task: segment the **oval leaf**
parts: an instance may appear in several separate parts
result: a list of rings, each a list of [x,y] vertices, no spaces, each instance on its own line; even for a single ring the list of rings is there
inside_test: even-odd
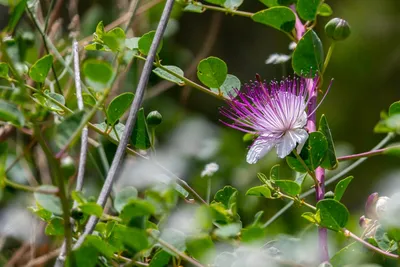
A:
[[[163,67],[168,69],[168,71],[165,70],[158,67],[152,71],[161,78],[166,80],[177,84],[181,86],[185,85],[185,82],[181,79],[175,76],[174,74],[184,77],[184,73],[183,70],[176,66],[168,65],[163,66]]]
[[[101,90],[107,87],[113,76],[113,72],[112,68],[108,62],[99,60],[91,59],[89,59],[84,62],[83,67],[83,73],[85,76],[86,82],[92,87],[96,90]]]
[[[42,83],[44,82],[52,66],[53,60],[53,56],[51,55],[46,55],[40,59],[35,62],[32,66],[29,71],[29,75],[34,81]]]
[[[107,123],[110,125],[114,125],[123,115],[129,108],[134,98],[134,94],[129,92],[128,92],[121,94],[116,97],[112,100],[108,106],[107,111]]]
[[[250,188],[246,193],[246,195],[253,196],[262,197],[262,196],[266,198],[271,198],[271,192],[269,188],[265,185],[261,185],[263,186],[258,186]]]
[[[125,40],[126,38],[125,33],[121,28],[117,27],[107,32],[103,35],[103,40],[106,45],[114,52],[121,51],[125,46]]]
[[[310,21],[314,21],[316,18],[317,13],[321,0],[298,0],[296,5],[296,9],[298,13],[298,14],[303,20]]]
[[[327,4],[326,3],[322,3],[319,8],[318,11],[318,15],[323,16],[328,16],[332,15],[333,12],[331,7]]]
[[[200,81],[207,86],[211,88],[219,88],[224,83],[227,76],[228,69],[226,63],[222,60],[216,57],[209,57],[200,61],[197,67],[197,75]]]
[[[319,217],[320,225],[329,229],[336,231],[340,231],[347,223],[349,217],[349,213],[347,209],[344,205],[337,201],[332,199],[325,199],[318,202],[316,206],[317,210],[317,217]]]
[[[338,161],[337,161],[335,149],[331,132],[326,118],[324,114],[323,114],[320,119],[319,127],[318,131],[319,131],[324,134],[327,140],[328,144],[328,148],[321,164],[321,168],[322,167],[326,169],[333,169],[337,168],[338,164]]]
[[[78,206],[82,212],[89,215],[93,215],[100,218],[102,216],[103,212],[103,208],[98,204],[94,202],[89,202],[81,204]]]
[[[139,149],[143,149],[143,150],[147,149],[151,147],[151,144],[147,126],[146,119],[145,117],[143,108],[141,108],[138,112],[136,122],[131,137],[131,144],[135,147]]]
[[[274,183],[276,186],[280,188],[280,190],[287,194],[291,196],[294,196],[299,194],[301,190],[301,188],[299,184],[293,181],[289,180],[275,180]]]
[[[338,182],[338,183],[335,188],[334,197],[335,200],[340,201],[342,197],[350,182],[352,181],[353,177],[354,176],[350,176],[346,178]]]
[[[150,31],[142,36],[139,40],[138,43],[138,47],[141,54],[148,55],[152,43],[155,35],[155,31]],[[162,39],[157,49],[157,54],[161,51],[163,43]]]
[[[256,13],[252,16],[253,21],[266,25],[267,25],[284,32],[289,33],[294,29],[296,17],[294,13],[290,8],[281,6],[276,6],[278,7],[274,7],[264,10],[260,11]]]
[[[0,78],[4,78],[7,79],[9,78],[8,71],[9,73],[9,68],[7,63],[5,63],[1,62],[0,65]]]
[[[314,75],[322,70],[322,68],[324,57],[322,44],[318,36],[313,30],[308,30],[304,35],[298,43],[293,53],[292,60],[292,66],[296,74],[300,76],[309,77]]]
[[[392,116],[396,114],[400,114],[400,101],[399,101],[392,103],[389,108],[389,116]]]

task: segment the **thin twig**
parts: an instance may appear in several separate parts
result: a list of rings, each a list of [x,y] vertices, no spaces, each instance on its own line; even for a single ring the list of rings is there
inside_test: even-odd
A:
[[[393,149],[400,149],[400,146],[396,145],[397,146],[390,146],[385,148],[373,150],[357,154],[342,156],[337,158],[338,161],[342,161],[351,160],[362,158],[370,157],[384,154],[390,150]]]
[[[54,258],[59,254],[60,250],[61,249],[56,249],[46,254],[32,260],[28,262],[25,266],[26,267],[30,267],[39,266],[45,263]]]
[[[107,199],[109,195],[117,173],[122,162],[125,151],[127,145],[136,120],[137,112],[141,105],[150,74],[152,70],[152,66],[155,58],[156,52],[163,35],[175,0],[167,0],[159,23],[145,64],[137,88],[134,100],[131,106],[125,128],[106,179],[103,186],[97,201],[98,204],[104,207]],[[86,236],[92,233],[98,221],[97,217],[91,215],[83,233],[79,238],[74,247],[75,248],[79,247],[83,242]]]
[[[82,129],[81,142],[80,155],[78,169],[76,185],[75,190],[77,191],[81,191],[83,187],[85,170],[88,148],[88,127],[86,126]],[[79,53],[78,42],[74,39],[72,44],[73,50],[74,64],[75,82],[77,101],[78,106],[79,110],[84,110],[84,104],[82,95],[82,91],[80,79],[80,68]],[[62,247],[55,266],[63,266],[65,259],[67,251],[66,240],[64,240]],[[78,203],[75,200],[72,207],[76,207]],[[73,224],[73,221],[70,222]]]
[[[130,16],[127,23],[126,24],[124,31],[127,32],[129,29],[134,19],[140,0],[132,0],[131,4],[130,5],[128,13]]]

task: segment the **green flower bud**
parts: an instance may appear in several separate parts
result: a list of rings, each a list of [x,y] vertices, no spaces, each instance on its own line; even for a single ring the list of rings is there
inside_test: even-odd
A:
[[[66,157],[62,158],[61,163],[61,170],[63,171],[64,175],[64,177],[68,178],[74,175],[76,171],[74,160],[69,156]]]
[[[334,40],[338,41],[346,39],[350,35],[351,31],[350,27],[346,20],[344,20],[339,18],[335,18],[331,20],[325,25],[325,31],[328,37],[329,37]]]
[[[157,111],[151,111],[147,116],[146,120],[149,127],[155,127],[162,123],[162,115]]]

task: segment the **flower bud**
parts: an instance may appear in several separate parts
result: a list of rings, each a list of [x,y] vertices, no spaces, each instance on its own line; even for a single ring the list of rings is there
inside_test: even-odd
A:
[[[338,41],[346,39],[350,34],[351,32],[350,27],[346,20],[344,20],[339,18],[335,18],[331,20],[325,25],[325,31],[328,37],[329,37],[334,40]]]
[[[382,218],[387,209],[387,205],[390,198],[389,198],[385,196],[380,197],[379,198],[378,193],[374,193],[369,196],[365,205],[365,213],[367,218],[374,220],[378,220]]]
[[[162,115],[157,111],[151,111],[147,116],[146,120],[149,127],[155,127],[162,123]]]
[[[383,196],[384,197],[379,197],[376,203],[375,208],[376,213],[378,218],[379,219],[383,218],[383,216],[387,210],[388,202],[390,199],[389,197]]]
[[[65,175],[63,176],[68,178],[74,175],[76,171],[75,164],[72,158],[73,157],[67,156],[61,159],[61,169]]]

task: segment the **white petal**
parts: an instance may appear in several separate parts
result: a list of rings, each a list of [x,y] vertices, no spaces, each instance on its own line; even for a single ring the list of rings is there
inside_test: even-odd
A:
[[[298,129],[294,130],[294,135],[295,135],[297,139],[296,141],[298,144],[297,148],[297,152],[300,153],[305,143],[308,138],[308,132],[303,129]]]
[[[296,120],[293,126],[292,127],[296,129],[296,128],[300,128],[304,127],[307,123],[307,115],[305,111],[297,118],[296,119]]]
[[[278,157],[283,158],[290,154],[292,150],[296,147],[296,143],[299,143],[298,151],[302,151],[301,150],[304,144],[308,137],[308,133],[303,129],[293,129],[295,130],[290,130],[286,132],[284,136],[282,136],[277,145],[277,151]]]
[[[273,139],[267,139],[264,137],[258,137],[254,142],[250,148],[247,155],[246,160],[249,164],[254,164],[262,157],[267,153],[276,145],[276,141]]]

